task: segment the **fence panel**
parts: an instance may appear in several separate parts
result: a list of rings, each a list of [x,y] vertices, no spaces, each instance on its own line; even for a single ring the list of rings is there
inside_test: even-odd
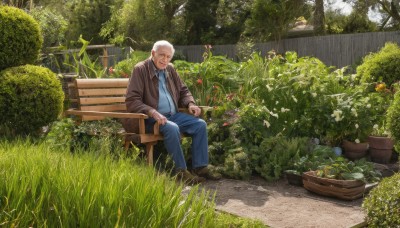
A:
[[[312,56],[319,59],[329,66],[343,67],[349,65],[361,63],[363,57],[369,53],[377,51],[383,47],[385,43],[390,41],[400,44],[400,31],[395,31],[393,32],[379,32],[367,33],[349,34],[333,35],[284,39],[279,42],[280,43],[275,42],[259,43],[254,45],[254,50],[260,52],[262,56],[266,56],[270,50],[274,50],[279,53],[283,53],[287,51],[293,51],[297,52],[299,56]],[[190,46],[175,46],[176,50],[181,52],[187,57],[187,61],[194,62],[199,62],[203,61],[202,56],[205,50],[204,46],[200,45],[192,45]],[[231,59],[236,61],[238,60],[237,49],[235,45],[215,45],[212,50],[214,55],[224,55]]]

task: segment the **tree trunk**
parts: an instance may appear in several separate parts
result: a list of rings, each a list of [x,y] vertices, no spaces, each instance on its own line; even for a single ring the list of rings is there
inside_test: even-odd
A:
[[[315,0],[315,4],[314,19],[314,33],[317,35],[324,35],[325,33],[325,27],[324,8],[324,4],[323,0]]]

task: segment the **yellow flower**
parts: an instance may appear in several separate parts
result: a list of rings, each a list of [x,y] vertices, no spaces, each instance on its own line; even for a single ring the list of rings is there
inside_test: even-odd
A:
[[[386,88],[386,84],[385,83],[381,83],[377,85],[376,84],[375,90],[378,92],[384,91]]]

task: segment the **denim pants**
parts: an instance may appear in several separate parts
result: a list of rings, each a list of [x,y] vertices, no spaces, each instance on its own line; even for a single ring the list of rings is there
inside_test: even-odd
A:
[[[164,138],[164,144],[166,149],[171,156],[175,164],[175,169],[187,169],[185,160],[181,145],[181,133],[182,133],[192,138],[191,150],[192,154],[192,167],[196,168],[208,165],[208,144],[207,127],[206,123],[203,119],[184,113],[178,112],[174,114],[163,115],[168,119],[166,125],[160,125],[160,132]],[[146,120],[146,131],[152,132],[155,121],[152,117]]]

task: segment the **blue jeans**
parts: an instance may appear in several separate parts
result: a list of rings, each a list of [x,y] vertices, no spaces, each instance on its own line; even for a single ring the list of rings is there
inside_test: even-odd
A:
[[[192,167],[196,168],[208,165],[208,145],[207,126],[204,120],[185,113],[178,112],[172,115],[164,115],[168,120],[165,125],[160,125],[160,132],[164,137],[164,144],[167,151],[172,157],[176,169],[187,169],[186,163],[181,145],[181,133],[191,137],[192,139],[191,149],[192,155]],[[146,132],[152,132],[155,121],[152,117],[146,120]]]

